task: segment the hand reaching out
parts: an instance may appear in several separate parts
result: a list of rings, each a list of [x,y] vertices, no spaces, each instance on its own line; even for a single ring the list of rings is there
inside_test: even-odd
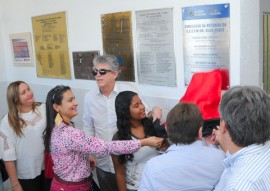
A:
[[[161,146],[164,139],[162,138],[157,137],[153,136],[143,139],[141,139],[141,146],[148,146],[155,147],[159,148]]]

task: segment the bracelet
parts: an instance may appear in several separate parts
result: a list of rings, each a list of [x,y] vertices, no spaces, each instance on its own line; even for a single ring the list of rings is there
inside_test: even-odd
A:
[[[11,186],[11,190],[12,189],[19,185],[19,181],[17,182],[13,185]]]

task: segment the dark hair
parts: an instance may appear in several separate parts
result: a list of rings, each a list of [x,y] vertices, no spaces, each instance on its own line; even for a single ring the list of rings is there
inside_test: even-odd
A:
[[[130,105],[134,96],[138,96],[138,94],[134,92],[130,91],[124,91],[119,93],[116,97],[115,104],[116,113],[117,117],[117,126],[118,130],[116,134],[118,140],[131,140],[131,133],[130,112]],[[145,137],[155,135],[155,133],[152,122],[150,119],[145,118],[141,120],[141,122],[144,127]],[[125,154],[127,155],[122,155],[118,156],[118,159],[120,164],[124,164],[128,161],[132,161],[134,156],[132,155],[134,154]]]
[[[55,121],[54,121],[57,114],[58,113],[54,110],[53,105],[54,103],[58,105],[61,105],[63,98],[63,94],[68,90],[70,90],[70,87],[61,85],[59,85],[55,87],[48,92],[46,100],[46,113],[47,125],[43,133],[44,144],[45,146],[45,151],[50,152],[50,143],[52,130],[55,124]]]
[[[196,104],[188,103],[178,103],[168,114],[166,121],[167,129],[168,136],[171,141],[176,144],[190,144],[194,142],[198,138],[198,134],[199,130],[202,125],[203,119],[200,111],[197,105]]]
[[[207,137],[212,135],[213,129],[217,129],[217,126],[220,126],[220,118],[212,118],[210,119],[204,120],[203,122],[202,131],[202,135],[203,137]]]
[[[270,99],[266,92],[259,87],[251,86],[235,86],[226,91],[222,98],[220,105],[220,117],[224,120],[232,141],[236,145],[241,147],[245,147],[254,144],[262,144],[270,139]]]

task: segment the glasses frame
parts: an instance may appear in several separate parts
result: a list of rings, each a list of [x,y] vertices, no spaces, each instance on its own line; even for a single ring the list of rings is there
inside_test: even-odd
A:
[[[94,68],[92,71],[93,76],[96,76],[99,72],[100,75],[104,75],[108,72],[114,72],[112,70],[106,69],[100,69]]]

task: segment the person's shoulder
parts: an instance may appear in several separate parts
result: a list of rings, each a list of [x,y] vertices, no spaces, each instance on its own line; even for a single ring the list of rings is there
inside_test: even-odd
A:
[[[210,146],[204,146],[203,144],[203,147],[205,147],[211,152],[213,152],[223,154],[225,155],[225,153],[221,148]]]
[[[90,90],[85,93],[85,96],[87,96],[95,94],[99,91],[98,90],[97,88],[94,88]]]
[[[1,120],[0,125],[0,131],[5,134],[8,132],[10,133],[14,131],[13,130],[9,123],[8,118],[8,113],[4,115]]]
[[[46,110],[46,104],[42,102],[36,102],[36,108],[40,110]]]
[[[147,173],[152,174],[152,175],[156,173],[160,172],[167,168],[168,162],[167,158],[166,153],[159,155],[152,158],[147,161],[145,165],[144,169],[147,169]]]
[[[97,87],[94,88],[86,92],[84,96],[86,102],[87,99],[87,101],[91,101],[91,99],[93,99],[97,94],[98,96],[99,90]]]
[[[8,113],[7,113],[3,115],[1,119],[1,120],[5,120],[4,119],[6,120],[8,117]]]
[[[43,116],[47,115],[46,114],[46,104],[42,102],[35,102],[35,112],[39,113]]]
[[[212,158],[213,160],[217,159],[224,160],[226,157],[226,153],[221,149],[212,147],[206,146],[203,145],[202,147],[205,153],[209,156],[213,156]]]
[[[62,134],[68,136],[74,137],[75,136],[83,136],[81,135],[83,132],[81,130],[76,128],[71,125],[66,124],[65,122],[61,122],[61,123],[58,127]]]
[[[1,119],[1,124],[4,123],[8,123],[8,113],[6,113]]]
[[[154,157],[147,161],[147,162],[149,166],[154,166],[152,167],[156,166],[158,166],[163,162],[161,161],[166,161],[167,156],[168,157],[167,153],[163,153],[163,154],[158,155]]]

